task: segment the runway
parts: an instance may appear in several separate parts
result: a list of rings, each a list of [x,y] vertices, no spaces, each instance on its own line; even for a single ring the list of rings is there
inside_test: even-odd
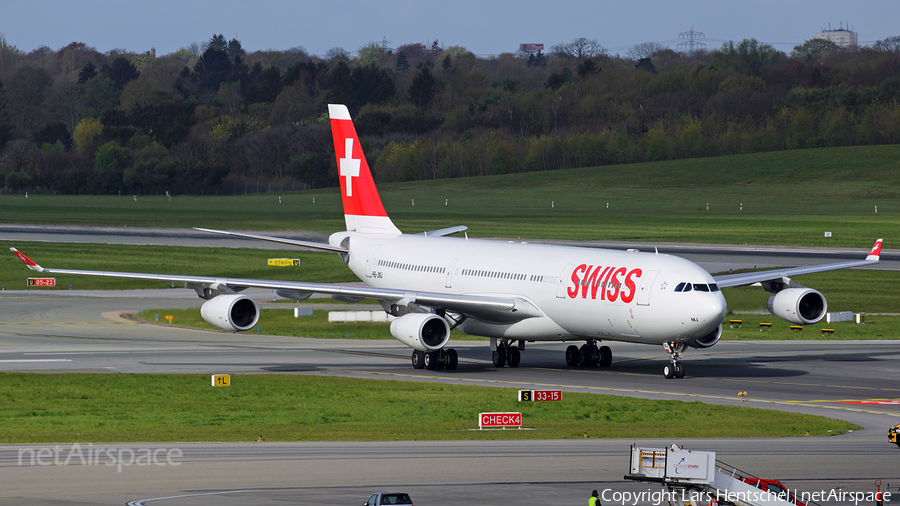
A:
[[[395,341],[321,340],[192,330],[117,321],[118,312],[150,307],[198,306],[200,301],[189,291],[154,290],[150,291],[64,293],[0,292],[0,370],[43,372],[167,372],[252,374],[278,373],[346,376],[386,380],[423,381],[516,388],[540,388],[739,405],[804,412],[852,421],[864,427],[863,431],[827,438],[677,441],[664,438],[639,443],[658,447],[679,443],[694,449],[718,451],[723,461],[754,474],[776,477],[801,490],[833,489],[868,490],[873,479],[900,484],[900,468],[896,464],[900,450],[886,442],[886,428],[900,419],[900,386],[884,378],[894,378],[900,345],[891,341],[853,342],[722,342],[711,349],[687,353],[688,378],[668,381],[659,374],[666,354],[652,347],[613,342],[614,362],[610,369],[569,369],[564,365],[562,344],[528,345],[519,369],[495,369],[490,363],[487,342],[456,341],[461,361],[457,371],[418,371],[411,368],[408,349]],[[455,504],[459,497],[490,504],[506,504],[511,496],[523,504],[569,503],[584,499],[593,488],[623,491],[657,490],[656,486],[623,481],[630,442],[595,438],[575,441],[341,443],[225,443],[117,444],[115,448],[179,449],[179,465],[148,466],[62,465],[31,465],[19,462],[23,449],[40,449],[48,446],[0,446],[0,465],[10,480],[0,504],[123,504],[128,501],[159,505],[252,504],[361,504],[375,489],[404,489],[420,504]],[[742,403],[735,393],[743,390],[749,395]]]
[[[28,455],[55,445],[1,445],[2,504],[128,504],[181,505],[210,504],[362,504],[374,490],[407,490],[419,506],[469,502],[491,504],[558,504],[585,501],[591,489],[626,491],[658,490],[658,486],[623,481],[631,443],[660,447],[678,443],[691,449],[716,451],[719,459],[758,476],[778,478],[795,490],[870,491],[878,478],[896,490],[900,483],[899,448],[886,442],[886,429],[900,419],[900,386],[895,382],[900,346],[896,341],[847,342],[843,341],[721,342],[711,349],[687,351],[687,378],[666,381],[660,371],[667,359],[662,348],[611,342],[615,361],[610,369],[568,369],[563,361],[564,344],[529,344],[518,369],[492,367],[487,342],[453,342],[461,357],[457,371],[416,371],[410,366],[409,349],[393,340],[377,341],[325,340],[201,331],[125,322],[117,314],[152,307],[199,307],[201,299],[184,289],[112,292],[0,292],[0,371],[59,372],[215,373],[336,375],[385,380],[421,381],[514,388],[539,388],[738,405],[803,412],[851,421],[865,429],[829,438],[674,440],[663,437],[650,441],[607,440],[589,432],[590,439],[558,441],[328,443],[269,442],[225,443],[95,443],[99,448],[121,450],[178,450],[181,456],[163,465],[105,466],[78,463],[43,465],[28,462]],[[770,265],[819,263],[801,255],[773,256]],[[860,253],[840,251],[816,253],[834,262]],[[701,249],[696,254],[717,254],[723,248]],[[269,302],[272,295],[260,291],[256,298]],[[60,451],[72,454],[72,445],[63,445]],[[738,390],[749,393],[743,402],[737,396]]]
[[[322,505],[362,504],[373,491],[398,489],[409,493],[417,505],[494,504],[548,505],[584,503],[593,488],[611,493],[660,491],[659,485],[626,481],[630,444],[659,448],[676,442],[690,449],[715,451],[719,459],[737,468],[776,477],[796,492],[874,491],[873,477],[883,478],[882,491],[888,483],[895,493],[900,479],[896,464],[897,452],[883,445],[833,437],[824,444],[821,439],[790,438],[746,440],[611,440],[511,441],[288,443],[283,442],[138,444],[129,448],[178,449],[183,454],[172,462],[179,465],[126,466],[86,465],[19,465],[21,447],[0,446],[0,472],[4,477],[2,505],[151,505],[155,506],[244,505],[270,506],[287,504]],[[120,449],[128,445],[104,445],[104,449]],[[610,499],[604,506],[626,506]],[[848,502],[822,501],[822,506]],[[654,504],[644,499],[639,505]]]

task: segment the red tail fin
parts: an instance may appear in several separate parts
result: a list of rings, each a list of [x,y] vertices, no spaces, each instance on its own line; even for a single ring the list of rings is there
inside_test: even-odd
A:
[[[870,251],[869,255],[867,256],[866,260],[873,261],[880,261],[880,255],[883,241],[880,237],[875,243]]]
[[[401,233],[392,223],[383,206],[347,108],[343,105],[328,104],[337,164],[339,171],[342,200],[347,230],[353,230],[365,233],[396,235]]]

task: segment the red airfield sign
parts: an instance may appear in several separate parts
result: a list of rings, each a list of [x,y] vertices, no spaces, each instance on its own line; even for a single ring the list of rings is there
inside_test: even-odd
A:
[[[492,427],[506,427],[510,426],[521,427],[522,423],[522,415],[518,412],[488,412],[479,414],[479,428]]]
[[[52,287],[56,286],[56,278],[27,278],[27,285],[30,286],[48,287]]]

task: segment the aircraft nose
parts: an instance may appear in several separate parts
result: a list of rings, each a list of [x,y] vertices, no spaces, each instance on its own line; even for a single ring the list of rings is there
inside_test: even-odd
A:
[[[718,296],[713,298],[706,304],[705,311],[708,321],[716,322],[717,324],[723,321],[727,313],[727,302],[721,292],[717,292]]]

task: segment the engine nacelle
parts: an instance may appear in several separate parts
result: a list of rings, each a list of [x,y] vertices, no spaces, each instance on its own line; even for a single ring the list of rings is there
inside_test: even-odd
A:
[[[241,332],[249,330],[258,322],[260,310],[256,302],[247,296],[236,294],[228,294],[214,297],[203,304],[200,311],[203,319],[210,324],[224,330],[232,332]]]
[[[428,352],[439,350],[445,346],[449,340],[450,334],[450,328],[445,319],[433,313],[410,313],[395,319],[390,326],[390,331],[393,337],[404,344],[419,351]]]
[[[824,296],[818,291],[808,288],[789,288],[777,292],[768,299],[767,308],[770,313],[791,323],[802,325],[815,324],[825,316],[827,309],[827,302]]]
[[[716,344],[722,336],[723,328],[721,324],[707,336],[699,337],[687,342],[688,346],[695,348],[707,348]]]

